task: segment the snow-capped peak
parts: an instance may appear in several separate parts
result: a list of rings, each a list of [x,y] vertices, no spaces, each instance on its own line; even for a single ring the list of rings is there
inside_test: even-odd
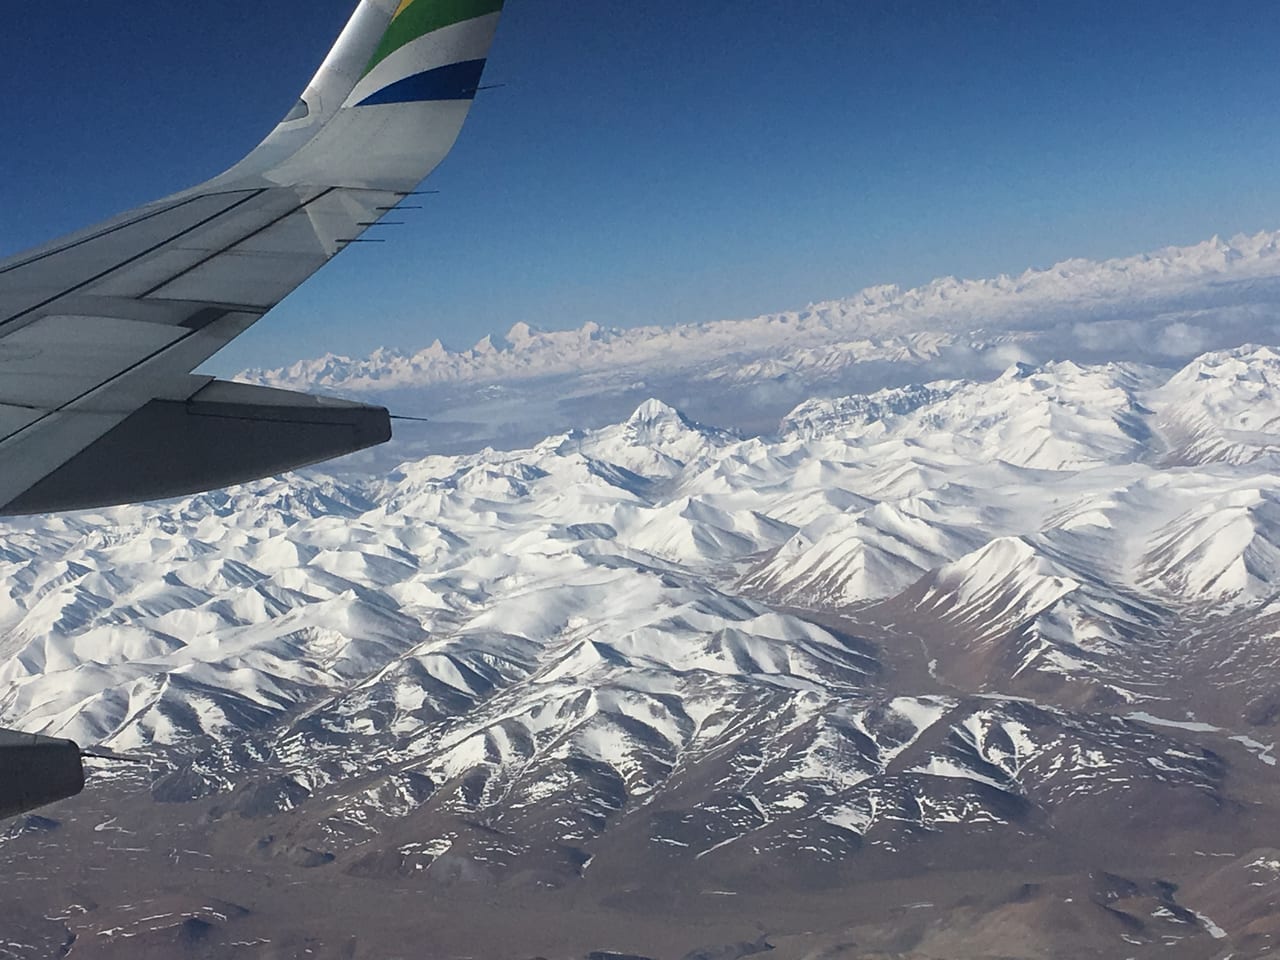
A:
[[[1181,462],[1205,463],[1219,461],[1243,464],[1280,451],[1280,354],[1268,346],[1245,345],[1237,349],[1203,354],[1172,376],[1162,388],[1152,391],[1147,401],[1159,414],[1158,427],[1167,435],[1171,458]]]
[[[655,398],[650,398],[640,405],[626,421],[627,426],[639,429],[665,429],[669,428],[686,429],[694,429],[694,425],[677,409]]]

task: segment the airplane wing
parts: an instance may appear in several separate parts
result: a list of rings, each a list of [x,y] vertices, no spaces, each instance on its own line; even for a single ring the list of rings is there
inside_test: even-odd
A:
[[[190,372],[247,328],[400,202],[451,150],[476,94],[503,0],[361,0],[352,18],[293,110],[245,160],[206,183],[0,263],[0,514],[29,514],[181,495],[269,475],[383,442],[390,437],[389,416],[383,408],[215,380]]]

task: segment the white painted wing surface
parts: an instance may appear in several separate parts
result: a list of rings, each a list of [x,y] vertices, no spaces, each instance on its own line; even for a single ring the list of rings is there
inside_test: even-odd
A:
[[[363,0],[291,114],[245,159],[217,178],[0,264],[0,513],[26,513],[118,503],[188,493],[271,474],[385,441],[390,435],[388,413],[380,408],[212,381],[190,372],[253,323],[403,199],[449,152],[472,104],[500,13],[501,0]]]

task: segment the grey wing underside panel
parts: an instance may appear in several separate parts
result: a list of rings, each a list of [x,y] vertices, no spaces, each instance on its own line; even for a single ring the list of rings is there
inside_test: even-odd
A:
[[[30,512],[37,500],[16,501],[20,494],[153,401],[186,402],[211,381],[189,373],[241,333],[402,198],[397,191],[324,187],[292,188],[275,187],[194,195],[148,208],[91,232],[0,266],[0,465],[0,512]],[[112,503],[163,495],[167,493],[138,487],[76,504]],[[266,474],[251,469],[213,478],[193,489]],[[323,459],[317,454],[280,468]],[[115,455],[127,459],[132,452],[122,447]]]
[[[0,729],[0,820],[80,793],[85,783],[85,774],[80,748],[71,741]]]
[[[18,515],[184,495],[237,482],[247,476],[268,476],[390,440],[390,428],[384,410],[353,403],[215,380],[187,401],[152,400],[9,503],[7,511]]]

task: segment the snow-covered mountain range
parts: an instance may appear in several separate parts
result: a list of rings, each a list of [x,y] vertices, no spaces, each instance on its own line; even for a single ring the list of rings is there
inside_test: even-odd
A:
[[[163,504],[9,521],[0,526],[0,712],[6,725],[74,738],[148,761],[149,774],[113,770],[63,816],[89,861],[129,851],[131,864],[159,863],[156,845],[114,846],[98,833],[134,835],[163,819],[200,829],[183,854],[237,856],[359,881],[560,891],[589,882],[606,891],[683,889],[727,895],[904,875],[940,861],[1001,862],[1033,847],[1066,870],[1177,846],[1182,878],[1199,879],[1195,859],[1229,833],[1234,857],[1264,846],[1275,777],[1280,561],[1280,354],[1264,346],[1205,353],[1175,371],[1138,362],[1010,364],[993,380],[943,379],[800,403],[767,435],[705,426],[654,398],[614,425],[560,432],[526,448],[411,458],[386,475],[311,472]],[[1111,877],[1091,897],[1143,913],[1123,934],[1156,948],[1270,942],[1256,909],[1179,900],[1173,890]],[[1276,245],[1259,241],[1248,253],[1110,265],[1094,285],[1104,301],[1130,270],[1144,288],[1271,262]],[[1039,274],[981,289],[990,303],[1021,302],[1054,279]],[[85,929],[121,945],[140,934],[115,912],[86,912]],[[53,842],[40,822],[11,831],[0,858]],[[1280,896],[1280,871],[1262,879],[1241,859],[1236,872]],[[112,798],[112,819],[76,811],[96,796]]]
[[[847,299],[812,304],[804,309],[744,320],[620,329],[589,322],[576,331],[538,331],[519,321],[503,336],[487,335],[468,350],[449,351],[438,340],[417,353],[381,349],[364,360],[328,355],[276,369],[245,371],[246,378],[269,385],[308,384],[353,391],[383,390],[458,381],[507,381],[589,370],[593,375],[621,368],[645,369],[674,364],[716,380],[762,380],[858,363],[915,358],[933,360],[956,341],[986,333],[996,342],[1027,342],[1061,331],[1064,316],[1084,325],[1066,330],[1086,352],[1102,347],[1110,356],[1136,350],[1155,357],[1186,357],[1218,337],[1227,306],[1237,309],[1237,320],[1271,318],[1249,309],[1253,300],[1272,305],[1280,272],[1280,232],[1265,232],[1106,261],[1068,260],[1046,269],[983,280],[940,279],[909,291],[890,285],[871,287]],[[1180,303],[1186,314],[1156,313],[1156,306]],[[998,351],[989,362],[998,362],[1010,353]],[[1234,287],[1235,302],[1223,287]],[[1029,336],[1008,338],[1015,330]]]
[[[361,484],[292,477],[172,503],[6,523],[0,559],[4,721],[154,758],[167,772],[151,785],[155,798],[176,803],[226,793],[240,813],[258,817],[321,804],[307,844],[352,856],[390,821],[426,811],[502,825],[508,860],[557,844],[587,851],[607,833],[642,816],[651,842],[702,859],[737,844],[831,861],[866,843],[898,847],[903,827],[1018,823],[1052,797],[1055,816],[1072,818],[1109,789],[1222,799],[1224,760],[1130,714],[1185,719],[1190,701],[1152,680],[1173,675],[1179,637],[1216,620],[1269,624],[1280,574],[1280,476],[1267,425],[1280,415],[1280,354],[1254,347],[1203,356],[1174,375],[1134,364],[1013,366],[991,384],[951,381],[801,405],[772,439],[739,439],[652,400],[616,426],[555,436],[527,450],[428,457]],[[491,859],[494,840],[443,827],[405,860],[428,865],[445,852]],[[1200,704],[1235,735],[1239,763],[1274,762],[1240,711]],[[923,644],[908,656],[889,640],[897,631]],[[922,655],[928,671],[905,682]]]
[[[1105,650],[1148,632],[1176,611],[1266,608],[1280,578],[1280,481],[1269,423],[1280,414],[1280,356],[1265,347],[1202,356],[1173,376],[1133,364],[1013,366],[992,384],[951,381],[803,405],[785,418],[775,439],[738,439],[651,400],[615,427],[555,436],[528,450],[421,459],[364,484],[292,477],[173,503],[5,524],[3,555],[4,707],[9,720],[124,749],[180,742],[286,716],[299,705],[372,679],[390,703],[406,673],[435,688],[428,720],[446,716],[449,697],[473,698],[531,675],[545,692],[556,678],[629,665],[679,675],[789,677],[784,686],[860,685],[875,670],[868,657],[785,609],[850,610],[908,595],[919,609],[994,632],[1035,622],[1057,654],[1028,668],[1071,674],[1079,668],[1058,646]],[[680,752],[699,724],[673,717],[663,736]],[[386,715],[368,726],[371,733],[404,725]]]
[[[575,331],[538,331],[519,321],[503,336],[487,335],[469,349],[452,351],[437,342],[418,352],[380,350],[363,360],[327,355],[279,369],[244,371],[240,378],[273,386],[329,390],[376,400],[435,421],[423,434],[435,449],[469,453],[487,444],[521,447],[562,429],[602,426],[624,417],[647,397],[657,397],[700,420],[766,433],[786,411],[810,397],[863,393],[945,377],[987,380],[1017,361],[1035,365],[1054,360],[1140,362],[1164,366],[1181,364],[1207,350],[1280,339],[1280,233],[1266,232],[1107,261],[1069,260],[1046,269],[982,280],[942,278],[920,288],[874,287],[847,298],[753,319],[619,329],[591,320]]]

